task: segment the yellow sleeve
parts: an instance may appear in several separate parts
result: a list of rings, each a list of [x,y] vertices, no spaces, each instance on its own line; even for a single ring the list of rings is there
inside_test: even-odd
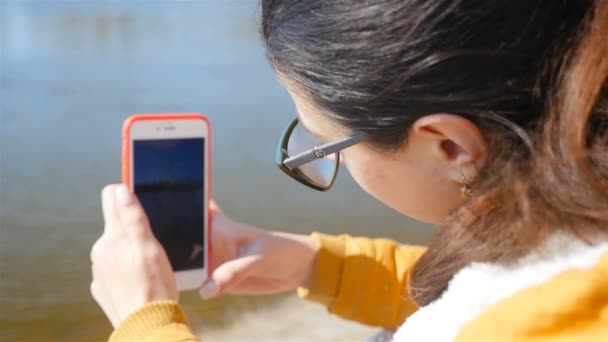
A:
[[[313,233],[312,237],[320,245],[315,268],[311,281],[307,287],[298,289],[298,295],[302,298],[326,305],[331,312],[343,318],[360,322],[368,325],[395,328],[402,324],[408,316],[417,310],[417,306],[407,296],[407,289],[410,271],[418,259],[425,251],[426,247],[402,245],[387,239],[375,239],[351,237],[347,235],[335,236]]]
[[[109,338],[109,342],[133,342],[137,341],[146,342],[186,342],[199,341],[190,328],[185,315],[178,303],[171,301],[158,301],[146,305],[133,313],[124,321],[120,325]]]

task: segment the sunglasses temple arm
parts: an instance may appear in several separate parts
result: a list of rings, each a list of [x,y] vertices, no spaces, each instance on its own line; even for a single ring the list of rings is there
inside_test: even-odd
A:
[[[325,156],[333,154],[341,151],[358,143],[363,139],[359,136],[352,136],[337,141],[322,145],[316,148],[317,151],[323,151]],[[314,154],[315,149],[311,149],[287,158],[283,162],[284,165],[291,170],[292,170],[302,165],[318,159]]]

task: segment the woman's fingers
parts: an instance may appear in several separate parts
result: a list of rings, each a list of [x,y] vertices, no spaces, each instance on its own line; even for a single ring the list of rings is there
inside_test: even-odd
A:
[[[214,199],[210,199],[209,202],[209,210],[212,214],[217,213],[223,213],[222,209],[219,207]]]
[[[138,240],[144,239],[150,237],[151,229],[146,215],[144,210],[136,198],[134,194],[131,193],[127,187],[123,185],[118,185],[115,190],[116,206],[119,214],[121,225],[126,230],[126,234]]]
[[[116,207],[115,198],[115,190],[118,185],[114,184],[112,185],[108,185],[104,187],[101,193],[102,205],[103,216],[105,223],[105,231],[116,229],[120,222],[120,218]]]
[[[214,297],[224,292],[245,279],[252,273],[256,271],[257,267],[263,259],[260,255],[250,255],[226,262],[215,269],[211,276],[200,289],[199,292],[202,298],[206,299]]]
[[[137,239],[148,237],[151,231],[147,217],[143,209],[136,198],[124,184],[113,184],[105,187],[102,191],[102,207],[105,224],[105,234],[112,236],[127,234]]]

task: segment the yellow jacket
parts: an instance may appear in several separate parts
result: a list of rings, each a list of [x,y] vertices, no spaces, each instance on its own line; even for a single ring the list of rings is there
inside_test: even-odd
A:
[[[329,311],[344,318],[370,325],[393,329],[399,326],[419,308],[406,296],[409,272],[417,260],[425,251],[425,247],[402,245],[390,240],[379,239],[356,238],[344,235],[336,237],[314,233],[313,237],[320,246],[316,268],[308,288],[297,290],[300,297],[327,305]],[[608,253],[604,253],[595,265],[586,269],[574,268],[564,270],[540,284],[524,288],[490,306],[458,329],[454,341],[608,341]],[[123,341],[167,342],[172,341],[199,341],[190,328],[178,303],[168,301],[151,303],[129,316],[114,332],[110,338],[110,342]],[[430,322],[437,329],[442,329],[442,321]]]

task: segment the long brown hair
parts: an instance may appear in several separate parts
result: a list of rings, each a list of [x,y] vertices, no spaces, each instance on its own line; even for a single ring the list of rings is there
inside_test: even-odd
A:
[[[508,143],[495,136],[492,144],[498,144],[493,158],[484,169],[475,185],[478,195],[456,211],[445,225],[439,228],[428,249],[415,266],[410,279],[410,294],[419,305],[426,305],[441,294],[454,274],[464,266],[474,261],[495,261],[508,262],[538,247],[547,236],[559,230],[569,233],[591,244],[595,234],[608,232],[608,89],[606,81],[608,77],[608,0],[598,0],[581,25],[574,37],[564,37],[567,47],[557,48],[539,79],[536,89],[538,96],[546,96],[546,111],[534,132],[528,135],[531,153],[523,155],[514,155]]]

